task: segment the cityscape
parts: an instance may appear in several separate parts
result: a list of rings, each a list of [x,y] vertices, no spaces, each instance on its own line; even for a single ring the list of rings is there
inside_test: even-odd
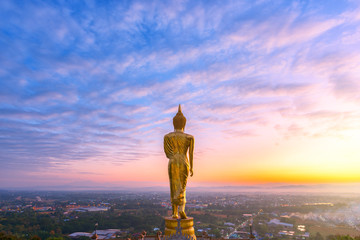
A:
[[[145,231],[148,237],[155,236],[164,229],[164,216],[171,215],[171,204],[169,200],[169,194],[165,192],[98,192],[59,192],[1,191],[0,198],[0,232],[21,239],[30,239],[35,236],[45,239],[90,239],[94,234],[96,224],[98,239],[137,239]],[[360,236],[360,196],[353,194],[337,195],[333,194],[255,193],[202,193],[190,191],[187,204],[187,213],[194,218],[196,237],[205,236],[212,239],[249,239],[251,233],[257,239],[335,239],[340,236],[346,236],[353,237]]]

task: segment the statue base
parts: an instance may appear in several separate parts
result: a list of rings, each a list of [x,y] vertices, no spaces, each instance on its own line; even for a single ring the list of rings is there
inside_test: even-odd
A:
[[[195,231],[193,225],[194,227],[193,219],[192,217],[188,217],[185,219],[178,219],[170,217],[165,217],[165,235],[167,238],[171,237],[171,236],[179,233],[180,230],[183,235],[184,235],[195,240],[196,240]],[[181,229],[178,229],[179,224]]]

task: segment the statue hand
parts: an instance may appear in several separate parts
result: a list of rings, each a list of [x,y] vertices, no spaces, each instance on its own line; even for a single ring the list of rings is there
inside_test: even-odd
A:
[[[192,178],[193,174],[193,169],[190,169],[190,175]]]

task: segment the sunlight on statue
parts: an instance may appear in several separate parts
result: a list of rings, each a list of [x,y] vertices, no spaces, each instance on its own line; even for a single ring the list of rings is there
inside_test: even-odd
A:
[[[166,156],[169,160],[168,167],[168,173],[170,182],[170,186],[172,209],[172,218],[178,218],[178,214],[182,219],[186,219],[187,217],[185,213],[186,193],[186,187],[188,175],[193,176],[193,162],[194,140],[194,136],[184,133],[185,123],[186,125],[186,119],[181,111],[181,107],[179,104],[178,112],[174,118],[173,117],[174,132],[169,133],[164,136],[164,149]],[[189,152],[189,160],[187,157],[187,152]]]

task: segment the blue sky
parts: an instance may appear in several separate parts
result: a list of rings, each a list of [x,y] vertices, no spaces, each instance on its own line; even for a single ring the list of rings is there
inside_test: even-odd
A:
[[[160,182],[166,181],[166,176],[156,166],[166,162],[162,148],[162,136],[172,130],[171,120],[180,102],[183,106],[183,111],[188,120],[186,130],[195,135],[198,173],[195,169],[195,182],[208,182],[212,180],[210,172],[220,169],[215,181],[220,181],[230,166],[236,166],[238,173],[229,173],[232,178],[223,178],[224,182],[257,182],[255,172],[264,171],[266,161],[275,168],[303,176],[294,169],[319,169],[329,160],[329,156],[336,156],[326,174],[330,174],[341,165],[345,166],[341,173],[349,176],[358,156],[355,145],[360,127],[359,95],[360,59],[360,6],[358,1],[90,1],[4,1],[0,1],[0,139],[1,187],[30,186],[92,180],[96,182],[121,182],[125,181]],[[302,157],[307,164],[296,165],[298,152],[305,152]],[[287,175],[278,180],[264,179],[259,182],[290,181]],[[313,166],[311,156],[319,156],[320,164]],[[325,153],[330,146],[342,146],[332,148],[328,157]],[[259,147],[265,153],[269,157],[259,156]],[[244,174],[241,169],[249,173],[247,177],[235,177]],[[221,168],[217,159],[225,159]],[[342,158],[344,151],[352,155]],[[154,178],[148,171],[160,176]],[[254,160],[254,167],[247,164]],[[354,177],[351,182],[360,180]]]

